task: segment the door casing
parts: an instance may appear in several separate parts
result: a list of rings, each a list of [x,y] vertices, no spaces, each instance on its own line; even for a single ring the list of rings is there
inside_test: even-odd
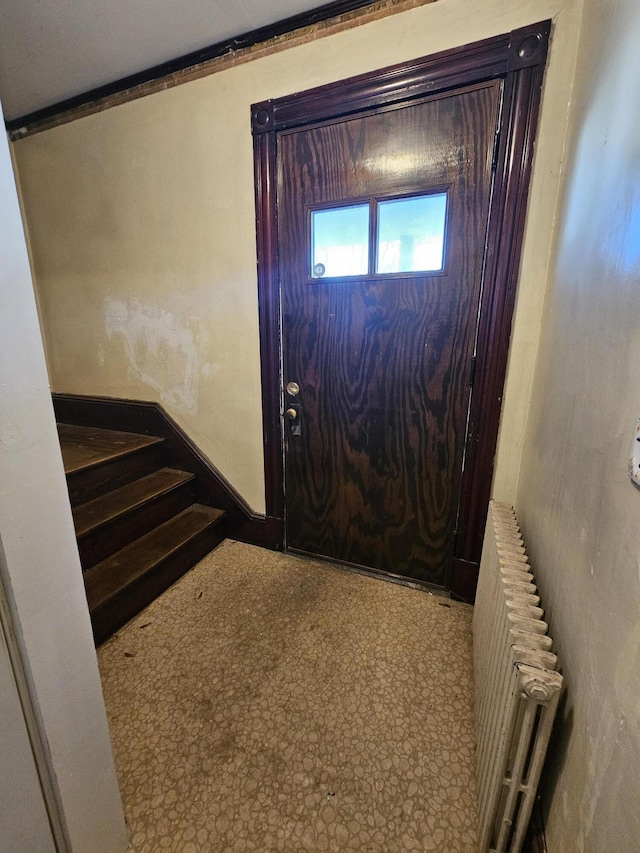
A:
[[[491,484],[525,222],[527,199],[551,21],[547,20],[492,38],[279,99],[252,105],[256,206],[257,255],[267,527],[273,548],[282,547],[284,528],[284,482],[281,395],[281,345],[280,288],[278,267],[277,132],[395,104],[409,104],[415,98],[502,77],[504,96],[494,155],[495,176],[489,221],[476,349],[476,366],[465,449],[465,459],[450,592],[457,597],[471,602],[474,597]]]

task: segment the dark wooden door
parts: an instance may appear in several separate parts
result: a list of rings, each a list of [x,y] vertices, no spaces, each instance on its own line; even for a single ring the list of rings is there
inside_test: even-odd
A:
[[[282,306],[283,406],[295,420],[285,419],[285,529],[288,548],[447,587],[452,558],[458,511],[492,181],[492,165],[503,83],[495,81],[411,104],[280,133],[277,141],[279,261]],[[377,217],[384,201],[428,194],[446,194],[446,221],[442,269],[432,272],[376,273]],[[370,205],[368,270],[358,275],[318,277],[312,263],[312,212],[343,205]],[[290,394],[285,389],[288,383],[297,383],[300,393]]]

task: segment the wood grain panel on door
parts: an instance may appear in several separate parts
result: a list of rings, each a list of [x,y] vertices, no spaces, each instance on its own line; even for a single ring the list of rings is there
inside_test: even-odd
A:
[[[493,154],[503,83],[495,81],[411,104],[278,134],[278,210],[284,383],[297,381],[301,392],[294,398],[284,394],[284,404],[296,407],[297,421],[285,423],[286,539],[289,548],[444,586],[452,562],[470,395],[470,374],[474,351],[491,192]],[[448,204],[444,268],[443,272],[339,279],[310,279],[310,209],[351,200],[379,199],[445,190]]]

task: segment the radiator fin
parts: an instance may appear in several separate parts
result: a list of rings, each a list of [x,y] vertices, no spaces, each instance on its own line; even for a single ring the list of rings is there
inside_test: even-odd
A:
[[[489,507],[473,620],[474,652],[474,671],[476,690],[476,743],[480,853],[519,853],[526,833],[562,686],[562,677],[556,670],[557,663],[537,588],[513,507],[492,500]]]

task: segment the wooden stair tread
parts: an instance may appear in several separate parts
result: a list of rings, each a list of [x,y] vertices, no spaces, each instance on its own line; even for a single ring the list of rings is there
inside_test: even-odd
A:
[[[85,536],[108,522],[115,520],[180,486],[194,479],[194,474],[170,468],[163,468],[72,509],[77,537]]]
[[[164,438],[113,430],[58,423],[58,432],[66,476],[83,471],[134,453],[139,450],[164,443]]]
[[[84,578],[89,608],[92,613],[161,564],[170,556],[188,544],[193,537],[221,521],[225,515],[224,511],[215,508],[194,504],[176,516],[91,568],[84,573]]]
[[[181,444],[177,452],[166,442],[164,426],[157,432],[142,417],[120,418],[113,424],[123,429],[104,429],[100,418],[79,416],[80,424],[75,424],[72,412],[59,419],[58,431],[94,637],[97,644],[101,643],[161,594],[223,540],[227,531],[226,512],[194,502],[200,494],[205,504],[210,502],[210,492],[202,487],[199,456],[191,451],[185,456]],[[140,425],[145,433],[130,432]],[[80,425],[94,422],[102,424],[98,427]]]

